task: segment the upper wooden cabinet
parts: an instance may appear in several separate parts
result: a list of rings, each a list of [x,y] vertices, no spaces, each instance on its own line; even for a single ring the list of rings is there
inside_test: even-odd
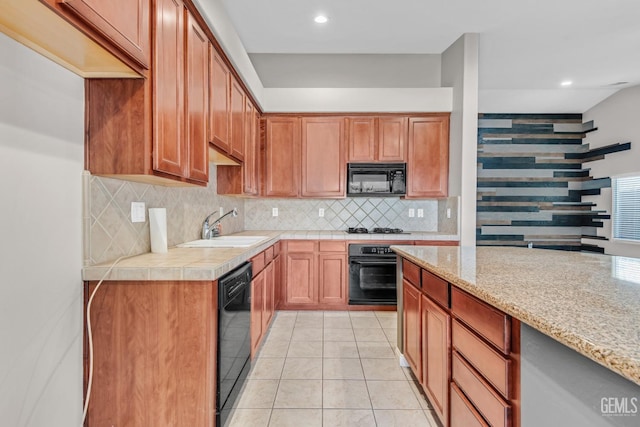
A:
[[[223,152],[227,153],[231,153],[230,134],[231,110],[230,100],[231,74],[225,63],[212,45],[210,45],[210,65],[209,69],[210,73],[209,98],[210,102],[209,131],[209,141]]]
[[[259,169],[259,156],[260,152],[259,135],[259,114],[251,102],[247,98],[245,106],[245,130],[244,134],[245,144],[245,150],[244,148],[245,158],[242,166],[243,180],[243,192],[248,195],[258,195],[259,191],[259,179],[258,175]]]
[[[230,140],[231,150],[229,154],[240,161],[244,161],[245,143],[244,135],[245,129],[245,95],[242,88],[235,79],[232,79],[230,96],[231,116]]]
[[[344,154],[344,120],[340,117],[303,117],[302,122],[302,181],[301,196],[306,197],[345,197],[345,182],[346,165]]]
[[[423,198],[444,197],[448,196],[449,152],[449,114],[438,114],[425,117],[409,117],[408,157],[407,162],[407,198]]]
[[[150,65],[150,40],[149,33],[150,0],[44,0],[50,3],[55,1],[77,17],[89,27],[96,31],[124,52],[142,67],[148,69]]]
[[[361,117],[348,117],[347,122],[348,129],[347,134],[348,162],[404,162],[405,158],[408,118],[403,116],[383,116],[379,117],[363,116]]]
[[[208,40],[192,15],[180,0],[156,0],[154,52],[163,52],[154,56],[152,67],[152,78],[136,80],[116,79],[92,79],[86,81],[87,137],[87,167],[94,175],[123,176],[131,180],[176,185],[175,181],[205,185],[208,180],[208,159],[206,126],[208,113]]]
[[[274,197],[297,197],[299,193],[300,167],[300,117],[274,116],[266,119],[265,163],[264,168],[264,195]]]

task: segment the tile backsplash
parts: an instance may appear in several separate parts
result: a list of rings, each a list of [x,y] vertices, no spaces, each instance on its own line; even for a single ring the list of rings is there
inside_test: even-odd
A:
[[[245,229],[250,230],[268,229],[273,230],[345,230],[349,227],[386,227],[401,228],[407,231],[429,231],[457,234],[457,198],[452,198],[437,200],[404,200],[397,198],[356,198],[334,199],[251,199],[245,200]],[[451,208],[451,219],[446,218],[446,207]],[[278,217],[272,216],[272,208],[278,208]],[[409,209],[415,209],[415,217],[409,217]],[[324,217],[319,217],[319,209],[324,209]],[[418,209],[423,209],[423,217],[418,217]]]
[[[226,213],[235,207],[240,211],[238,217],[227,216],[222,223],[223,233],[227,234],[244,230],[244,199],[217,195],[215,182],[216,172],[213,164],[209,172],[212,178],[207,188],[193,187],[165,187],[102,177],[86,175],[84,181],[84,265],[90,265],[110,261],[124,255],[134,255],[150,252],[150,241],[148,215],[148,208],[167,208],[167,234],[169,246],[200,238],[202,223],[206,216],[222,207]],[[142,223],[132,223],[130,215],[131,202],[146,202],[146,221]]]

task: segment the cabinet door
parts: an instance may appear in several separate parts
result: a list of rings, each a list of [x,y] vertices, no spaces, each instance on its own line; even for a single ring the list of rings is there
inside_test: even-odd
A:
[[[279,306],[281,302],[282,298],[281,296],[283,293],[282,266],[282,261],[283,257],[279,255],[276,255],[273,260],[274,274],[274,312]]]
[[[230,89],[231,75],[227,67],[213,46],[214,45],[210,45],[210,65],[209,70],[210,74],[209,97],[210,101],[209,130],[209,141],[225,153],[230,153],[229,129],[231,117],[230,96]]]
[[[432,117],[409,118],[409,127],[408,155],[407,168],[407,197],[446,197],[448,193],[449,139],[449,116],[434,116]]]
[[[254,277],[251,283],[251,322],[250,326],[251,348],[251,359],[255,355],[263,333],[262,325],[263,323],[262,319],[264,307],[264,292],[266,276],[264,270]]]
[[[307,197],[344,197],[346,192],[345,183],[346,166],[344,152],[344,120],[339,117],[331,117],[309,118],[304,117],[302,121],[302,182],[301,195]]]
[[[230,154],[237,159],[241,161],[244,160],[244,148],[245,142],[244,137],[245,127],[244,129],[245,111],[245,96],[242,88],[232,77],[231,86],[230,102],[231,104],[231,149]]]
[[[405,156],[408,121],[407,117],[380,117],[378,120],[378,143],[377,160],[384,162],[404,162]]]
[[[208,182],[208,168],[209,164],[208,157],[207,127],[208,111],[208,51],[209,41],[191,13],[185,9],[186,19],[186,97],[185,101],[186,109],[186,133],[189,157],[187,178],[203,182]]]
[[[277,197],[297,197],[299,192],[300,164],[300,119],[293,117],[268,117],[266,121],[266,161],[264,173],[265,187],[265,195]]]
[[[258,116],[256,110],[247,97],[245,109],[245,158],[242,166],[243,170],[243,193],[250,195],[258,195],[257,177],[259,152],[258,151]]]
[[[125,52],[141,66],[148,69],[150,64],[150,39],[149,22],[150,0],[57,0],[64,6],[88,25],[103,35],[115,45]]]
[[[451,319],[450,315],[424,295],[421,296],[422,332],[422,370],[423,376],[422,383],[436,413],[445,427],[448,425],[449,389],[450,373],[451,369],[449,356],[451,347],[450,337]]]
[[[178,0],[157,0],[156,5],[156,38],[155,51],[163,54],[155,55],[154,68],[154,142],[154,170],[178,176],[186,175],[187,159],[187,153],[186,146],[183,142],[184,98],[183,88],[184,74],[184,53],[183,49],[184,25],[184,11],[182,2]]]
[[[406,280],[403,279],[403,304],[404,338],[404,355],[417,378],[422,378],[422,371],[421,354],[422,350],[421,343],[421,331],[420,294],[419,290],[412,285]]]
[[[376,121],[375,117],[355,117],[347,119],[348,131],[347,139],[348,151],[348,162],[374,162],[376,155]]]
[[[286,303],[293,304],[312,304],[317,302],[317,288],[316,281],[314,253],[287,253],[286,264]]]
[[[319,277],[319,303],[324,304],[347,304],[347,281],[346,276],[347,266],[347,258],[346,254],[324,254],[320,253],[318,257]]]
[[[262,319],[262,332],[264,336],[268,328],[273,316],[275,308],[274,303],[274,265],[271,261],[267,266],[264,271],[265,279],[264,291],[264,295]]]

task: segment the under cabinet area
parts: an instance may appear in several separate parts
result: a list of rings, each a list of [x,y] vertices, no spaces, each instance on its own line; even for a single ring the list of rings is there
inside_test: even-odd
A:
[[[519,321],[470,295],[438,276],[403,258],[403,324],[404,355],[416,377],[422,386],[437,416],[445,427],[489,426],[520,427],[520,348]]]

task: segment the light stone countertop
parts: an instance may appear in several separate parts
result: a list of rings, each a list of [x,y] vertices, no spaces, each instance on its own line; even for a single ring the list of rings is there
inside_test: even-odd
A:
[[[459,236],[432,232],[424,232],[404,234],[349,234],[344,231],[281,231],[247,230],[232,235],[267,236],[265,240],[253,246],[244,248],[187,248],[171,247],[166,254],[147,253],[123,259],[105,276],[114,261],[83,267],[82,276],[84,281],[111,280],[143,281],[162,280],[208,281],[216,279],[243,263],[278,241],[288,239],[376,240],[404,241],[411,240],[424,240],[455,241],[459,240]]]
[[[507,247],[460,247],[392,246],[397,253],[473,295],[628,379],[640,385],[640,259],[587,253]]]

